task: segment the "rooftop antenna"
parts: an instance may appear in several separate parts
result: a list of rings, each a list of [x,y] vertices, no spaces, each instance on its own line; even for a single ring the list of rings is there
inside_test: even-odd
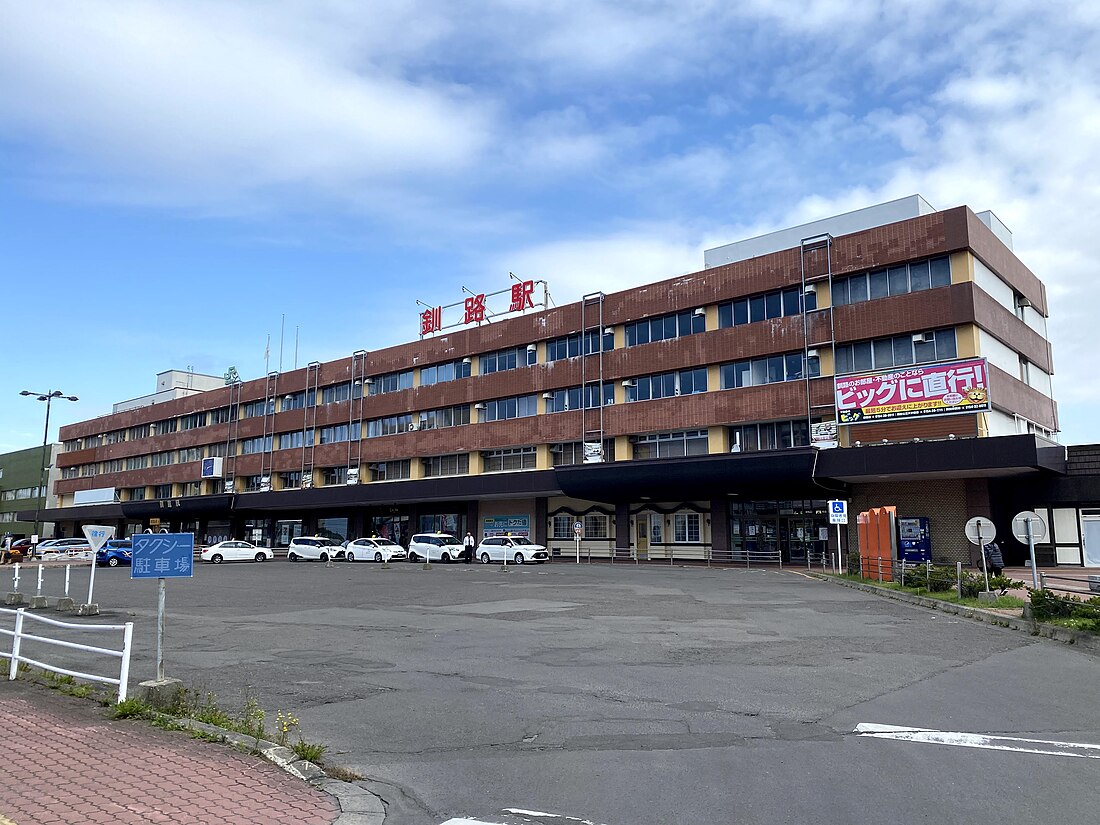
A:
[[[280,328],[280,337],[279,360],[279,372],[283,372],[283,351],[285,319],[285,313],[283,313],[281,317]]]
[[[294,368],[297,369],[298,357],[299,331],[299,326],[296,324],[295,335],[294,362]]]

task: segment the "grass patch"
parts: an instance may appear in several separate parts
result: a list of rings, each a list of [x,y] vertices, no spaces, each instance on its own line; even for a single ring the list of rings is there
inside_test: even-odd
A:
[[[307,743],[303,739],[289,746],[299,758],[316,764],[320,764],[327,749],[325,745],[314,743]]]
[[[341,766],[325,764],[324,769],[328,776],[337,780],[347,782],[354,782],[364,780],[363,776],[352,770]]]
[[[116,719],[123,719],[136,718],[140,719],[149,717],[152,713],[151,707],[144,701],[138,698],[129,698],[116,704],[111,711],[111,716]]]

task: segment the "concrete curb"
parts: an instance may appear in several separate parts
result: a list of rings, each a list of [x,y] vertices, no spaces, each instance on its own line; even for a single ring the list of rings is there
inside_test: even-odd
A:
[[[1100,636],[1044,623],[1029,618],[1006,616],[989,610],[960,605],[859,582],[855,582],[811,572],[813,577],[836,584],[867,592],[883,598],[888,598],[936,610],[974,620],[1075,646],[1085,652],[1100,656]]]
[[[322,768],[311,762],[299,759],[292,750],[272,742],[225,729],[185,717],[163,716],[188,729],[193,729],[219,738],[241,750],[259,754],[292,775],[335,797],[341,812],[333,825],[383,825],[385,818],[385,807],[380,797],[352,782],[341,781],[328,776]]]

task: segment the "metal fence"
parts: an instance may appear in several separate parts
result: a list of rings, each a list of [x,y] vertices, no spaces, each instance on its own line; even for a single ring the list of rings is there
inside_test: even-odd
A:
[[[16,678],[20,663],[25,663],[52,672],[101,683],[117,686],[119,703],[126,699],[132,643],[133,623],[129,622],[121,625],[87,624],[67,623],[26,612],[23,608],[15,610],[0,607],[0,617],[14,616],[14,630],[0,628],[0,635],[11,637],[12,645],[10,653],[0,650],[0,658],[9,660],[9,681]],[[119,659],[120,665],[118,677],[79,671],[26,656],[21,651],[25,641],[81,651]],[[122,649],[115,649],[83,644],[28,632],[24,627],[26,620],[68,630],[80,632],[122,633]]]
[[[1074,594],[1089,598],[1100,597],[1100,576],[1090,576],[1086,579],[1077,577],[1053,575],[1040,571],[1039,575],[1040,589],[1056,591]],[[1097,589],[1093,590],[1094,585]]]

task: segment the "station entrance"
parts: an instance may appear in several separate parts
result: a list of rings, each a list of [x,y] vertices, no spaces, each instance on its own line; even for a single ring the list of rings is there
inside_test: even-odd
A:
[[[744,562],[754,564],[794,564],[819,563],[822,554],[827,552],[829,534],[827,502],[823,500],[763,500],[759,501],[734,501],[730,503],[729,531],[731,559],[735,562]]]

